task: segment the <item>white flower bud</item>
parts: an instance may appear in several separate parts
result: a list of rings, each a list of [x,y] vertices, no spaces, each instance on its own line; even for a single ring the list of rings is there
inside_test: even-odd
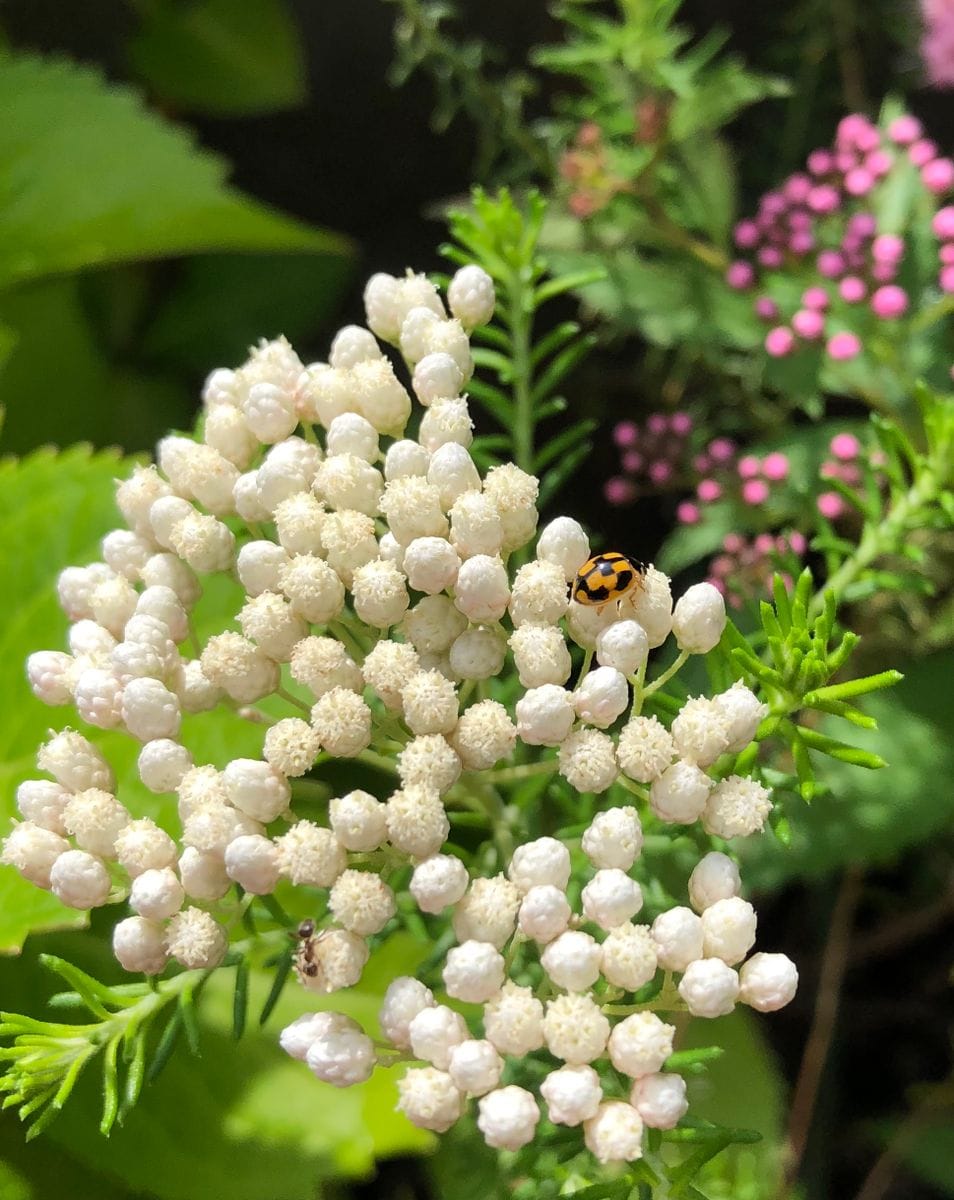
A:
[[[357,408],[378,433],[397,438],[402,436],[412,408],[410,396],[397,378],[390,362],[384,357],[357,363],[350,372],[352,388]]]
[[[393,794],[387,802],[387,830],[389,840],[396,849],[415,859],[424,859],[438,852],[449,834],[449,822],[439,795],[431,789],[409,786]]]
[[[492,1091],[479,1099],[477,1125],[487,1145],[497,1149],[517,1150],[532,1141],[540,1118],[540,1112],[536,1101],[530,1092],[520,1087],[512,1085]]]
[[[679,757],[704,768],[712,764],[727,750],[729,743],[728,722],[714,701],[706,697],[695,697],[686,701],[672,723],[671,732]]]
[[[166,943],[169,954],[187,969],[210,969],[220,965],[228,948],[228,936],[224,928],[209,914],[192,906],[179,912],[171,920],[166,932]]]
[[[337,879],[331,889],[328,901],[329,909],[339,924],[351,932],[363,936],[369,936],[381,931],[396,911],[394,894],[390,887],[376,875],[367,871],[345,870]]]
[[[142,570],[142,580],[146,587],[146,591],[160,587],[172,591],[182,606],[189,608],[197,602],[201,590],[197,580],[191,569],[172,553],[158,553],[151,557]],[[181,640],[174,632],[173,640]],[[141,602],[136,608],[142,612]]]
[[[291,496],[308,491],[314,484],[322,459],[322,453],[317,446],[299,437],[290,437],[271,448],[256,475],[258,494],[262,505],[269,515],[273,515],[281,504]]]
[[[547,1104],[549,1120],[553,1123],[574,1127],[595,1115],[603,1098],[599,1076],[589,1065],[563,1066],[549,1073],[540,1085],[540,1092]]]
[[[348,325],[339,330],[333,340],[329,356],[329,362],[333,368],[349,369],[359,362],[381,357],[381,350],[372,333],[368,330],[356,325]]]
[[[575,715],[572,695],[563,688],[549,683],[539,687],[528,689],[516,705],[517,729],[519,737],[527,745],[557,746],[568,736],[574,722]]]
[[[596,868],[614,867],[628,872],[641,852],[643,841],[642,829],[636,809],[628,806],[608,809],[596,815],[588,828],[583,832],[582,850]]]
[[[229,801],[233,806],[255,820],[267,824],[286,811],[290,801],[290,787],[286,779],[268,763],[257,760],[239,758],[231,761],[223,771],[222,778]]]
[[[639,1113],[646,1127],[665,1130],[674,1128],[688,1110],[685,1079],[676,1073],[653,1073],[636,1080],[631,1091],[630,1103]]]
[[[461,715],[451,739],[464,767],[470,770],[486,770],[512,753],[516,740],[516,729],[504,706],[493,700],[484,700],[472,705]]]
[[[100,859],[82,850],[67,850],[57,857],[49,871],[49,885],[55,896],[67,907],[86,910],[104,905],[108,900],[111,886],[108,872]]]
[[[279,864],[282,875],[288,878],[295,886],[330,887],[347,866],[347,857],[343,847],[331,831],[303,819],[295,824],[275,842],[279,857]]]
[[[372,713],[362,698],[346,688],[337,687],[322,695],[311,710],[311,722],[324,749],[334,757],[354,757],[371,744]]]
[[[85,657],[96,663],[106,663],[117,644],[117,640],[108,631],[93,620],[84,619],[71,626],[68,633],[68,639],[71,652],[76,658]],[[144,592],[137,603],[137,612],[144,595]],[[30,672],[28,659],[28,676]]]
[[[292,607],[305,621],[316,624],[326,624],[340,615],[344,602],[344,585],[336,570],[328,563],[315,555],[299,555],[279,568],[279,580],[282,592],[291,601]]]
[[[647,663],[649,648],[648,638],[644,629],[636,620],[620,620],[602,630],[596,638],[596,657],[601,666],[614,668],[626,676],[632,676]]]
[[[461,762],[456,752],[441,735],[423,735],[412,739],[398,755],[398,772],[403,786],[426,786],[442,795],[460,778]]]
[[[560,747],[558,758],[560,774],[580,793],[599,793],[608,789],[617,779],[619,772],[616,760],[616,748],[610,737],[593,729],[581,729],[568,735]]]
[[[80,734],[71,730],[65,730],[52,736],[48,742],[40,746],[37,753],[37,764],[40,769],[54,776],[57,782],[70,791],[77,792],[90,788],[112,789],[115,785],[115,778],[111,768],[96,747]]]
[[[101,550],[104,560],[116,573],[124,576],[132,582],[138,581],[142,567],[155,550],[155,546],[150,539],[141,537],[135,533],[125,529],[118,529],[106,534],[101,543]]]
[[[555,625],[565,614],[568,604],[567,586],[561,569],[557,564],[546,561],[533,561],[519,568],[514,579],[510,604],[511,617],[515,626],[526,624],[545,625]]]
[[[340,1031],[334,1031],[314,1041],[306,1053],[306,1064],[317,1078],[336,1087],[347,1087],[365,1082],[371,1077],[376,1061],[374,1046],[370,1038],[360,1030],[349,1029]]]
[[[62,836],[66,831],[63,816],[66,807],[72,797],[72,793],[57,783],[46,780],[26,780],[18,786],[16,796],[17,810],[25,821]]]
[[[190,768],[183,777],[177,789],[178,797],[178,815],[184,820],[201,809],[229,807],[221,773],[211,765]]]
[[[274,843],[262,835],[253,834],[239,837],[230,842],[225,852],[224,861],[227,874],[247,892],[256,895],[271,894],[279,880],[279,855]]]
[[[267,657],[264,652],[238,633],[226,632],[210,638],[203,650],[200,661],[203,673],[211,683],[221,688],[237,703],[250,704],[275,691],[280,681],[280,672],[277,664]]]
[[[601,971],[608,982],[629,992],[635,992],[654,978],[657,968],[657,950],[650,931],[645,925],[622,924],[612,929],[602,944],[602,956]]]
[[[290,672],[294,680],[306,687],[318,698],[334,688],[344,688],[356,692],[362,692],[364,683],[362,673],[340,642],[333,638],[310,636],[298,642],[292,650],[290,661]],[[379,643],[379,647],[390,643]]]
[[[412,875],[409,888],[421,911],[435,914],[458,902],[465,894],[469,881],[467,869],[459,859],[449,855],[436,854],[417,864]]]
[[[264,832],[265,826],[221,800],[215,800],[190,808],[183,822],[183,844],[194,846],[201,851],[223,855],[230,842],[240,836]]]
[[[247,469],[258,450],[258,440],[250,429],[244,413],[237,408],[224,404],[220,404],[209,410],[206,415],[203,430],[204,441],[241,471]]]
[[[463,373],[453,357],[441,350],[424,356],[417,364],[413,373],[412,385],[415,393],[422,406],[426,408],[438,400],[456,397],[464,382]]]
[[[615,1068],[634,1078],[658,1072],[672,1052],[675,1027],[665,1023],[652,1012],[638,1012],[624,1018],[613,1029],[608,1042],[609,1057]]]
[[[581,720],[605,729],[614,723],[629,704],[629,688],[626,678],[616,668],[600,667],[587,673],[574,694],[576,710]]]
[[[157,500],[150,509],[149,518],[153,539],[165,549],[172,549],[172,530],[185,518],[196,515],[196,510],[190,502],[179,495],[170,495]]]
[[[624,619],[635,619],[646,632],[650,648],[655,648],[664,643],[673,626],[672,599],[670,581],[666,575],[650,565],[642,576],[641,582],[622,599],[619,606],[619,616]]]
[[[122,577],[116,576],[100,583],[93,590],[90,597],[91,615],[97,622],[105,627],[117,638],[121,636],[125,625],[135,611],[138,595],[130,582]]]
[[[455,602],[457,607],[467,618],[476,623],[494,622],[500,620],[507,609],[510,593],[506,569],[499,558],[482,555],[475,555],[466,559],[459,569],[455,592]]]
[[[484,494],[490,498],[500,513],[504,528],[504,549],[509,551],[520,548],[532,538],[536,530],[537,519],[536,502],[539,490],[539,483],[535,477],[526,473],[511,462],[489,469],[484,482]]]
[[[525,624],[514,630],[509,640],[521,685],[526,688],[534,688],[549,684],[563,685],[571,674],[572,662],[561,628],[553,625]]]
[[[729,742],[726,752],[737,753],[745,749],[754,738],[759,725],[769,712],[768,706],[760,702],[754,693],[741,681],[737,681],[728,690],[713,697],[712,702],[726,721]]]
[[[112,670],[89,668],[82,671],[76,679],[73,696],[78,714],[86,723],[102,729],[113,729],[122,721],[123,701],[123,684]]]
[[[514,851],[507,873],[510,880],[523,893],[533,887],[543,885],[552,885],[565,892],[569,879],[571,867],[569,851],[562,841],[552,837],[543,837],[520,846]]]
[[[27,820],[15,825],[2,843],[1,862],[13,867],[28,881],[45,890],[51,888],[51,872],[61,857],[70,851],[69,843],[58,833]]]
[[[688,884],[689,896],[693,908],[700,913],[718,901],[739,895],[741,884],[738,866],[727,856],[719,852],[709,852],[697,863],[690,876]]]
[[[514,932],[520,899],[520,893],[517,887],[502,875],[474,879],[468,891],[456,907],[453,918],[453,928],[459,942],[471,940],[491,943],[497,950],[501,949]]]
[[[27,676],[34,695],[42,702],[50,706],[62,706],[70,703],[73,697],[73,683],[75,662],[71,655],[55,651],[40,651],[30,655],[27,660]]]
[[[360,980],[370,952],[366,940],[348,931],[341,929],[332,929],[323,934],[318,943],[316,954],[319,971],[316,982],[321,985],[316,989],[306,980],[307,987],[329,993],[355,986]]]
[[[323,461],[317,472],[314,485],[316,494],[327,502],[330,508],[337,510],[352,510],[371,516],[375,514],[384,489],[384,482],[379,471],[368,463],[352,454],[337,454]]]
[[[283,596],[272,592],[263,592],[258,596],[248,600],[238,615],[239,623],[246,637],[257,643],[260,650],[270,658],[278,662],[288,661],[296,644],[306,637],[308,630],[307,622],[300,616]]]
[[[141,536],[147,536],[149,532],[148,514],[153,502],[161,496],[170,494],[172,489],[160,476],[155,466],[151,464],[147,467],[135,466],[131,476],[118,484],[116,491],[116,503],[128,526]]]
[[[554,1056],[571,1065],[581,1065],[589,1063],[603,1055],[610,1033],[609,1021],[589,995],[581,994],[560,995],[547,1003],[546,1012],[543,1022],[543,1032],[547,1047]]]
[[[361,621],[370,626],[383,630],[400,623],[410,603],[404,576],[392,562],[378,559],[354,569],[352,587],[353,602],[356,614]]]
[[[461,557],[465,559],[479,555],[493,557],[498,556],[503,546],[504,536],[503,522],[497,508],[489,498],[477,492],[465,492],[455,501],[450,510],[451,540]]]
[[[335,417],[349,411],[354,411],[357,406],[353,369],[336,368],[327,363],[317,362],[308,365],[299,378],[297,386],[297,405],[301,418],[312,423],[319,423],[326,428],[331,424]]]
[[[181,909],[185,896],[183,887],[175,873],[170,867],[159,869],[150,869],[139,874],[132,882],[129,899],[130,906],[143,918],[153,921],[161,921],[171,917]]]
[[[63,810],[63,822],[68,832],[73,835],[79,848],[104,857],[114,856],[116,838],[130,819],[127,810],[112,794],[96,787],[74,794]]]
[[[402,281],[384,272],[372,275],[365,286],[364,295],[364,303],[367,321],[370,328],[377,336],[388,342],[396,342],[404,315],[401,306]]]
[[[678,906],[661,913],[652,924],[652,936],[655,943],[659,965],[667,970],[682,971],[692,962],[703,957],[704,932],[701,919],[686,906]]]
[[[557,887],[549,884],[531,886],[522,899],[518,915],[518,927],[523,934],[543,945],[562,934],[567,929],[571,916],[571,910],[564,891]]]
[[[470,1003],[482,1003],[489,1000],[500,991],[504,981],[505,967],[503,956],[492,946],[485,942],[469,940],[448,951],[442,975],[447,993],[453,998]]]
[[[315,762],[320,746],[317,734],[306,721],[299,718],[286,718],[275,723],[266,732],[262,757],[278,772],[286,777],[299,777],[305,774]]]
[[[653,781],[650,791],[650,805],[654,813],[664,822],[672,824],[691,824],[700,818],[706,809],[712,782],[704,772],[691,763],[677,761]]]
[[[331,799],[329,806],[329,816],[331,827],[337,839],[345,849],[356,852],[368,852],[377,849],[387,838],[387,807],[365,791],[355,790],[342,797]]]
[[[467,331],[477,326],[487,324],[493,316],[495,301],[494,283],[490,275],[482,268],[473,263],[459,269],[451,279],[447,293],[448,303],[453,314]]]
[[[135,611],[137,616],[148,616],[162,623],[168,629],[168,635],[174,643],[181,643],[189,634],[189,619],[183,603],[178,594],[173,588],[160,584],[153,584],[145,588],[138,598]]]
[[[485,1040],[467,1040],[454,1047],[451,1052],[448,1071],[456,1087],[470,1095],[481,1096],[498,1086],[503,1068],[503,1060],[490,1042]]]
[[[248,426],[258,440],[267,444],[278,443],[293,433],[298,421],[291,395],[271,383],[257,383],[250,389],[243,410]]]
[[[678,987],[679,993],[694,1016],[713,1018],[726,1015],[732,1011],[739,996],[740,987],[739,976],[733,969],[717,958],[697,959],[688,965]]]
[[[629,1104],[619,1101],[610,1101],[601,1104],[595,1116],[584,1122],[584,1135],[585,1145],[599,1162],[604,1164],[639,1160],[642,1156],[642,1144],[643,1122],[638,1112]]]
[[[605,606],[582,605],[575,601],[570,601],[567,612],[566,626],[568,635],[578,645],[587,650],[595,650],[597,636],[616,621],[618,612],[617,605],[611,603]]]
[[[448,1073],[429,1067],[409,1069],[398,1082],[399,1100],[397,1106],[414,1126],[441,1133],[450,1128],[463,1115],[464,1097]]]
[[[209,680],[204,673],[201,661],[197,659],[183,663],[178,682],[178,693],[183,711],[192,714],[209,711],[217,706],[223,695],[223,690]]]
[[[113,952],[117,960],[126,971],[153,975],[161,973],[167,962],[164,931],[162,926],[135,915],[118,922],[113,930],[112,941]]]
[[[233,488],[233,499],[236,513],[245,521],[251,524],[258,523],[268,520],[271,514],[263,501],[259,487],[258,472],[253,470],[240,475]]]
[[[104,563],[95,563],[85,567],[67,567],[57,576],[57,591],[59,604],[70,621],[92,618],[91,597],[94,589],[101,583],[115,578],[115,572]],[[147,525],[146,532],[150,532]]]
[[[756,913],[751,904],[737,896],[717,901],[705,909],[701,918],[704,936],[704,953],[706,957],[717,957],[732,967],[742,961],[755,942],[757,923]]]
[[[422,438],[431,454],[427,477],[428,481],[439,489],[441,506],[448,512],[462,495],[470,493],[479,493],[481,485],[479,473],[466,447],[471,440],[446,421],[455,402],[439,401],[426,415],[422,424]],[[425,422],[433,426],[439,418],[445,418],[444,425],[440,432],[444,440],[438,444],[436,434],[432,432],[429,437]],[[469,436],[470,422],[468,416],[464,428]],[[448,436],[452,433],[458,434],[452,441]]]
[[[117,860],[130,877],[134,878],[148,870],[159,870],[172,866],[176,859],[176,845],[172,838],[149,818],[142,818],[128,822],[115,838],[115,852]]]
[[[270,543],[249,543],[239,553],[239,573],[242,578],[242,555],[248,550],[248,546],[267,546],[271,549],[260,573],[269,576],[265,586],[257,590],[280,591],[280,568],[287,563],[289,555],[310,554],[320,555],[323,549],[322,532],[326,517],[323,505],[311,492],[298,492],[284,499],[275,509],[274,520],[281,547],[275,547]],[[269,558],[274,565],[269,572]]]
[[[503,668],[506,655],[506,642],[496,631],[486,628],[471,628],[463,632],[453,643],[449,652],[451,670],[457,678],[465,680],[485,680],[499,675]]]
[[[401,693],[405,720],[409,728],[416,734],[450,733],[458,721],[458,700],[455,685],[437,671],[418,671],[407,681]]]
[[[410,476],[426,476],[430,460],[430,456],[426,449],[414,441],[406,439],[392,443],[386,452],[384,466],[384,477],[387,482]]]
[[[129,732],[143,742],[155,739],[175,739],[179,732],[181,717],[178,697],[157,679],[139,678],[130,680],[122,692],[122,713],[124,724]]]
[[[469,1037],[467,1026],[462,1016],[443,1004],[423,1007],[410,1022],[408,1027],[411,1049],[415,1057],[428,1062],[442,1070],[446,1070],[449,1064],[451,1049]]]
[[[413,365],[432,352],[432,344],[436,335],[436,328],[443,320],[433,309],[422,306],[414,306],[406,312],[401,325],[399,340],[401,353],[409,365]]]
[[[484,1006],[484,1022],[485,1036],[501,1054],[523,1057],[542,1046],[544,1012],[542,1003],[533,996],[531,988],[520,986],[508,980],[497,995]]]
[[[448,524],[441,507],[439,488],[416,474],[389,480],[380,501],[380,509],[387,521],[391,532],[401,544],[407,545],[417,537],[447,537]]]
[[[606,930],[610,930],[630,920],[642,907],[643,900],[640,885],[618,868],[606,868],[598,871],[582,891],[583,916]]]
[[[718,783],[707,801],[703,823],[706,832],[728,839],[733,837],[748,836],[761,830],[772,807],[771,792],[752,778],[731,775]]]
[[[221,899],[229,889],[231,882],[226,871],[222,857],[214,853],[203,852],[192,846],[186,846],[179,860],[178,867],[180,878],[187,896],[193,899],[212,901]]]
[[[445,595],[426,596],[409,611],[402,625],[402,631],[407,639],[420,654],[440,654],[448,650],[455,640],[467,627],[467,620],[455,607],[453,600]]]
[[[649,783],[659,778],[670,765],[675,752],[675,744],[668,730],[654,717],[637,716],[630,719],[620,732],[617,752],[621,768],[627,776],[640,782]]]
[[[742,1002],[761,1012],[774,1012],[788,1004],[795,996],[798,984],[798,972],[794,963],[784,954],[760,952],[754,955],[741,967],[740,974],[741,987],[739,997]]]
[[[229,570],[234,562],[235,552],[235,537],[224,523],[213,516],[193,514],[175,524],[170,535],[170,548],[195,571],[202,574]]]
[[[423,1009],[434,1005],[433,993],[422,983],[413,977],[401,976],[392,980],[385,993],[378,1017],[383,1036],[399,1050],[410,1050],[410,1023]]]
[[[590,558],[590,547],[589,540],[582,527],[577,521],[568,517],[558,517],[547,524],[538,537],[536,554],[538,559],[557,564],[562,571],[566,582],[571,582],[575,579],[578,569]]]
[[[673,612],[672,626],[679,648],[697,654],[704,654],[714,648],[721,638],[726,622],[725,602],[721,593],[713,584],[703,582],[692,586],[680,597]]]
[[[576,992],[586,992],[595,982],[600,974],[601,947],[590,935],[580,931],[568,931],[561,934],[547,945],[541,956],[541,964],[549,977],[559,987]]]
[[[460,566],[460,559],[453,547],[444,538],[429,537],[415,539],[405,549],[403,559],[403,568],[411,587],[427,594],[436,594],[454,586]]]
[[[297,1061],[305,1062],[310,1047],[318,1040],[339,1033],[350,1031],[360,1032],[360,1026],[352,1019],[340,1013],[328,1011],[306,1013],[296,1019],[283,1029],[279,1035],[279,1044],[288,1055]]]

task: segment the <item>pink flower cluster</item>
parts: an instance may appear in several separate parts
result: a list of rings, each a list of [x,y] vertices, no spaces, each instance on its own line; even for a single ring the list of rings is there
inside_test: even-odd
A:
[[[657,413],[649,415],[641,425],[627,419],[617,424],[613,432],[614,442],[619,449],[622,474],[610,478],[605,484],[604,494],[608,503],[618,507],[631,503],[641,494],[688,486],[691,449],[689,439],[693,429],[692,417],[686,412]],[[709,446],[710,453],[724,453],[730,458],[734,457],[734,445],[726,439],[718,439]]]
[[[710,465],[711,476],[700,479],[695,488],[695,500],[682,501],[677,508],[677,519],[684,524],[695,524],[702,520],[705,505],[726,497],[734,498],[751,507],[759,507],[768,500],[773,488],[786,480],[789,473],[789,460],[783,452],[772,452],[762,458],[750,454],[740,457],[737,461],[720,464],[713,471]]]
[[[755,311],[761,319],[772,324],[763,342],[770,357],[784,357],[803,344],[824,342],[827,355],[835,362],[850,361],[862,352],[862,341],[852,329],[852,307],[865,303],[877,319],[891,322],[905,315],[911,302],[907,292],[896,281],[907,249],[903,236],[879,230],[876,218],[862,204],[905,159],[918,169],[925,190],[939,196],[954,188],[954,161],[939,156],[935,143],[924,137],[920,122],[908,114],[891,121],[886,136],[863,115],[853,114],[840,121],[833,149],[817,149],[808,156],[806,172],[791,175],[779,188],[763,195],[754,218],[743,220],[735,228],[735,244],[750,256],[731,263],[726,274],[727,284],[738,291],[759,287],[763,273],[783,270],[816,276],[802,294],[799,308],[783,316],[776,301],[765,290],[755,298]],[[939,285],[943,291],[954,291],[954,208],[941,208],[934,218],[933,230],[941,241]]]
[[[829,445],[829,456],[820,466],[819,473],[821,480],[836,480],[851,489],[860,491],[863,479],[863,474],[860,463],[862,448],[858,439],[851,433],[843,432],[833,437]],[[851,507],[842,494],[834,490],[824,490],[816,498],[816,505],[821,516],[830,521],[836,521],[851,511]],[[883,477],[877,469],[883,465],[884,457],[879,451],[868,456],[868,461],[875,470],[875,477],[880,486],[884,483]]]
[[[708,581],[722,593],[731,607],[739,610],[748,599],[768,594],[772,577],[776,571],[781,571],[788,587],[800,569],[807,551],[807,540],[798,530],[782,534],[761,533],[751,538],[735,533],[727,534],[722,543],[722,552],[710,560]]]

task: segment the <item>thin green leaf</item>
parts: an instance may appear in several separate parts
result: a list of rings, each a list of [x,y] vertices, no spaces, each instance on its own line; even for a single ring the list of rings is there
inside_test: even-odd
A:
[[[560,276],[550,280],[538,287],[534,295],[534,302],[537,308],[555,297],[570,291],[574,291],[605,280],[607,273],[603,268],[593,268]]]
[[[236,964],[235,982],[233,1002],[233,1037],[236,1041],[241,1039],[245,1030],[247,1019],[249,999],[249,967],[247,959],[243,958]]]

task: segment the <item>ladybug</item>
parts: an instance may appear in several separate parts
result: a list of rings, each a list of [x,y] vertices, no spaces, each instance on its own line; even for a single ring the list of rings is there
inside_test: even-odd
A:
[[[617,552],[609,552],[591,557],[578,570],[572,590],[572,598],[581,605],[603,607],[622,598],[642,582],[646,569],[644,563]]]

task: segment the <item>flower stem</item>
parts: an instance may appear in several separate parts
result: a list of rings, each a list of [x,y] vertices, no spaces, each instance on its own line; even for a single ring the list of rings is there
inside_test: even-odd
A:
[[[686,662],[690,656],[690,652],[686,650],[681,650],[672,665],[657,678],[644,688],[643,693],[643,698],[653,694],[666,684],[671,678],[675,676]]]

